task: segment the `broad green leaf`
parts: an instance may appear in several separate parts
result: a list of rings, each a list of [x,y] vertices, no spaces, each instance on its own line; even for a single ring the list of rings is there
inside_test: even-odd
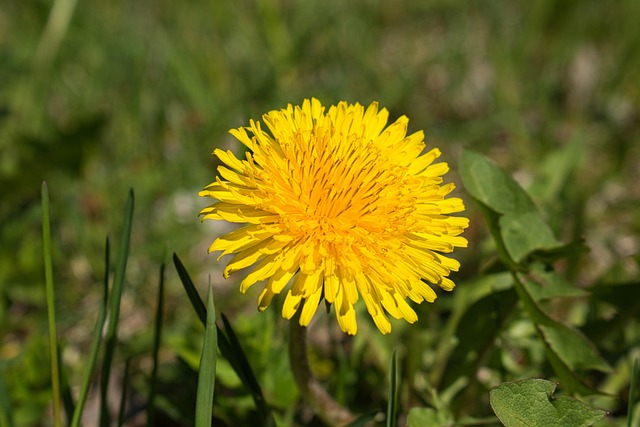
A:
[[[560,246],[550,229],[537,210],[535,205],[527,193],[520,187],[518,183],[484,156],[470,151],[466,151],[462,153],[460,173],[462,180],[467,190],[476,201],[493,211],[501,215],[498,220],[500,231],[500,238],[492,233],[499,246],[503,245],[512,260],[518,263],[525,259],[530,253],[541,250],[550,250]],[[487,221],[491,221],[486,212]]]
[[[555,321],[543,312],[527,291],[519,278],[515,283],[522,302],[530,316],[536,325],[549,349],[555,353],[571,370],[578,370],[595,369],[605,372],[609,372],[611,368],[600,356],[596,348],[582,333],[568,325]]]
[[[552,427],[585,427],[590,426],[604,417],[606,412],[595,409],[584,403],[568,396],[563,396],[556,398],[552,396],[556,386],[553,382],[541,379],[529,379],[500,384],[490,390],[490,405],[502,423],[507,427],[535,427],[539,426]]]
[[[566,280],[555,270],[545,270],[545,267],[539,263],[535,263],[530,266],[527,278],[523,283],[527,291],[535,301],[541,301],[556,298],[572,298],[589,296],[588,292],[571,284]]]
[[[537,209],[526,192],[520,187],[518,183],[483,155],[465,149],[462,154],[460,164],[460,174],[466,190],[472,197],[500,214],[533,212]]]
[[[562,395],[555,398],[552,402],[558,413],[560,426],[583,426],[585,427],[590,426],[604,418],[607,412],[592,407],[585,403],[566,395]]]
[[[437,411],[432,408],[426,408],[414,407],[409,411],[407,419],[407,427],[439,427],[453,424],[453,419],[451,415],[448,411]]]
[[[514,283],[520,299],[533,322],[545,346],[547,357],[564,388],[570,392],[579,393],[585,395],[599,393],[582,382],[575,372],[576,369],[598,369],[606,372],[611,369],[606,362],[601,358],[593,345],[578,331],[568,326],[555,321],[543,312],[527,291],[519,277],[514,274]]]
[[[537,325],[545,340],[553,351],[557,353],[562,360],[572,369],[585,370],[593,369],[605,372],[610,372],[611,368],[599,355],[594,345],[583,335],[579,331],[561,323],[555,322],[548,325]]]
[[[553,235],[550,229],[536,210],[525,212],[507,213],[500,217],[499,222],[502,237],[507,250],[514,261],[519,262],[523,260],[532,252],[540,250],[549,250],[561,245]]]

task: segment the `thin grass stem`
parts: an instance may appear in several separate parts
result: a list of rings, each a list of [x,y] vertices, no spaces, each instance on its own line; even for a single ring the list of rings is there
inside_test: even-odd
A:
[[[640,371],[639,360],[640,359],[636,358],[633,365],[630,384],[629,393],[629,398],[627,416],[627,427],[632,427],[632,425],[634,414],[634,409],[638,387],[640,379]]]
[[[208,293],[208,302],[206,324],[201,358],[199,370],[196,403],[195,427],[207,427],[211,426],[212,412],[212,406],[214,393],[217,355],[217,329],[215,321],[216,315],[212,289],[210,285]]]
[[[58,361],[58,350],[56,328],[55,303],[53,283],[53,273],[49,205],[49,196],[47,184],[43,181],[42,186],[42,203],[43,225],[43,250],[44,258],[46,298],[48,321],[49,342],[51,367],[52,396],[53,402],[53,421],[55,427],[61,427],[61,404],[60,377]]]
[[[71,420],[70,427],[79,427],[84,408],[86,403],[93,373],[96,365],[102,338],[102,332],[106,318],[106,311],[108,298],[109,280],[110,250],[110,244],[108,236],[105,242],[105,271],[103,285],[103,297],[99,309],[98,315],[94,329],[93,336],[86,368],[83,377],[77,403],[74,410],[73,416]]]
[[[133,212],[134,208],[134,197],[133,190],[130,190],[128,198],[125,207],[125,213],[114,277],[113,285],[109,300],[109,317],[105,341],[105,352],[102,365],[100,404],[100,427],[107,427],[110,425],[107,401],[108,385],[117,336],[117,331],[120,308],[120,303],[123,291],[125,274],[129,251]]]
[[[164,307],[164,275],[165,265],[162,263],[160,270],[160,275],[158,292],[156,316],[154,331],[154,338],[152,354],[153,365],[149,382],[149,393],[147,403],[147,426],[150,427],[154,425],[154,403],[157,383],[158,357],[162,334],[163,317]]]

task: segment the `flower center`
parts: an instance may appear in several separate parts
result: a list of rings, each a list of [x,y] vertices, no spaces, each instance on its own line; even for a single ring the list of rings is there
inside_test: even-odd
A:
[[[395,239],[404,234],[413,222],[411,216],[415,208],[415,198],[405,179],[406,168],[392,163],[389,158],[389,153],[377,146],[374,141],[368,140],[353,134],[347,136],[336,132],[330,126],[319,126],[310,131],[299,131],[289,140],[277,142],[282,149],[282,164],[272,169],[269,164],[263,165],[263,172],[270,177],[263,181],[282,185],[268,185],[264,190],[266,194],[264,208],[280,213],[284,227],[294,239],[311,239],[316,242],[350,246],[355,242]]]

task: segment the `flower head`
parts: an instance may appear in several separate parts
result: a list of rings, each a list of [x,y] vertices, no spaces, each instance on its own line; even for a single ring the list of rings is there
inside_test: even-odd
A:
[[[302,105],[267,113],[262,117],[267,129],[251,119],[249,126],[230,130],[231,134],[249,149],[244,160],[237,159],[232,152],[216,149],[214,153],[225,165],[218,167],[219,177],[198,194],[219,200],[200,212],[204,219],[225,220],[246,225],[215,240],[208,251],[235,255],[224,270],[225,277],[241,269],[255,265],[239,286],[242,293],[257,282],[266,281],[259,297],[258,307],[261,312],[289,285],[281,314],[289,320],[300,308],[300,325],[308,326],[322,298],[334,306],[339,325],[346,333],[355,334],[357,330],[355,306],[360,296],[381,333],[390,333],[391,325],[385,313],[414,323],[418,317],[407,301],[407,297],[417,303],[435,300],[436,294],[429,283],[450,291],[455,285],[447,276],[460,267],[458,261],[441,255],[468,244],[461,234],[468,225],[468,219],[447,215],[465,210],[461,198],[445,198],[455,188],[452,183],[443,185],[442,175],[449,171],[446,163],[432,163],[441,153],[436,147],[422,155],[425,146],[423,131],[406,136],[408,120],[404,115],[387,127],[388,112],[374,103],[365,109],[362,105],[343,102],[326,110],[317,99],[303,101]]]

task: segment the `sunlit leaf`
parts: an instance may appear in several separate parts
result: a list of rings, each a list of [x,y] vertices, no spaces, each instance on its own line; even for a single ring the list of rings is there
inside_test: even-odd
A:
[[[548,226],[537,211],[533,210],[528,212],[523,212],[507,213],[500,217],[499,222],[502,236],[506,248],[512,258],[517,262],[524,260],[530,253],[541,250],[549,250],[559,246],[561,244],[556,240]]]
[[[519,184],[483,155],[466,149],[462,154],[460,162],[460,174],[466,190],[472,197],[500,214],[515,213],[528,213],[536,210],[535,206],[529,196],[522,189]]]
[[[507,427],[535,427],[539,426],[552,427],[570,426],[575,427],[588,427],[605,417],[605,412],[591,407],[584,403],[568,396],[552,397],[557,385],[549,381],[541,379],[530,379],[504,383],[492,388],[490,392],[490,404],[500,421]]]
[[[530,253],[540,250],[550,250],[560,245],[539,213],[535,205],[525,190],[521,188],[519,184],[484,156],[470,151],[466,151],[462,153],[460,174],[466,189],[476,201],[497,213],[501,215],[498,220],[501,239],[511,258],[516,262],[522,262]]]

